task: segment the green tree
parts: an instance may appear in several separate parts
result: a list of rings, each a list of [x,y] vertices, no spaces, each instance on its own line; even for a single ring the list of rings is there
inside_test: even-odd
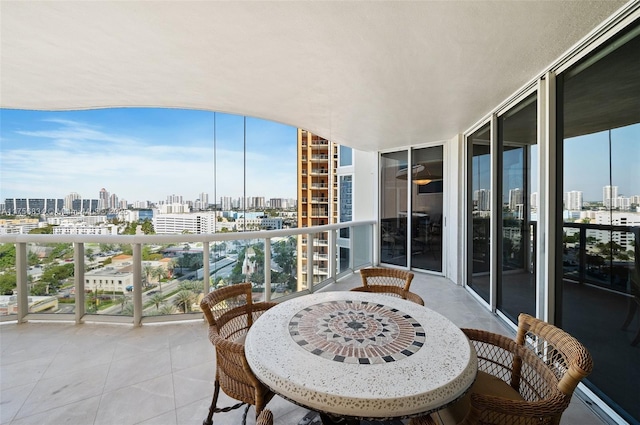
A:
[[[12,295],[13,291],[16,287],[17,277],[15,271],[5,272],[4,274],[0,274],[0,295]]]
[[[154,294],[150,299],[151,302],[155,305],[157,310],[158,310],[160,305],[164,303],[164,299],[163,295],[158,293],[159,294]]]
[[[164,304],[158,311],[160,312],[160,314],[166,315],[170,315],[175,313],[175,309],[174,306],[168,304]]]
[[[53,248],[47,258],[50,263],[52,260],[59,259],[72,258],[73,254],[73,249],[72,244],[66,243],[57,243],[59,244],[54,244]]]
[[[131,316],[133,316],[134,313],[134,309],[133,304],[129,303],[127,303],[124,307],[121,312],[122,315]]]
[[[146,219],[142,222],[141,226],[142,232],[146,235],[151,234],[155,234],[155,230],[154,229],[153,224],[150,219]]]
[[[121,310],[120,313],[122,314],[128,302],[129,301],[127,296],[123,295],[122,296],[118,298],[117,303],[121,306]]]
[[[42,282],[38,282],[40,283],[37,283],[31,287],[31,295],[38,296],[42,296],[47,295],[47,284]]]
[[[53,234],[53,227],[55,227],[51,225],[47,225],[47,226],[40,228],[33,229],[28,232],[30,234]]]
[[[174,301],[174,305],[179,308],[185,313],[189,312],[192,304],[195,298],[195,296],[193,292],[189,290],[180,290],[175,296]]]
[[[161,285],[162,279],[166,278],[166,272],[164,268],[160,266],[156,267],[154,267],[151,273],[157,280],[159,287],[159,291],[161,292],[162,291],[162,287]]]
[[[11,268],[15,268],[16,262],[16,252],[15,245],[7,243],[5,244],[0,244],[0,270],[10,269]]]
[[[46,267],[43,271],[40,281],[47,286],[48,283],[50,293],[54,293],[58,291],[63,281],[73,276],[74,274],[74,263],[67,263],[60,265],[50,265]]]
[[[274,260],[281,268],[283,273],[287,275],[292,275],[296,266],[297,259],[296,256],[297,249],[296,248],[296,241],[295,237],[288,237],[287,239],[277,242],[274,246]]]
[[[112,244],[108,244],[100,243],[99,246],[100,251],[104,253],[106,252],[113,251],[115,248],[116,247]]]
[[[153,276],[153,272],[154,268],[152,265],[148,264],[146,264],[145,266],[144,264],[143,270],[142,270],[146,278],[146,286],[150,285],[151,283],[151,276]]]
[[[40,262],[40,260],[38,256],[35,252],[31,251],[30,250],[27,254],[27,258],[28,264],[29,266],[33,266],[39,264]]]

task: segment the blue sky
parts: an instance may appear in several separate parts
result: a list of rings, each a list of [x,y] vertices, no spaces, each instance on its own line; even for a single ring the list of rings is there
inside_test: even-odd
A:
[[[86,198],[97,198],[102,187],[131,203],[140,200],[159,201],[172,194],[181,195],[187,200],[196,200],[201,192],[207,192],[212,203],[214,194],[218,199],[222,196],[241,197],[244,189],[244,117],[215,113],[216,162],[214,167],[214,113],[205,111],[165,109],[118,108],[81,111],[44,111],[0,110],[0,202],[12,197],[61,198],[74,191]],[[246,118],[246,125],[246,195],[283,198],[296,198],[296,128],[255,118]]]
[[[565,160],[564,178],[565,182],[564,192],[574,190],[583,191],[583,201],[603,201],[603,187],[611,182],[613,186],[618,186],[618,194],[628,197],[634,195],[640,195],[640,123],[628,126],[611,130],[611,152],[609,152],[609,132],[605,131],[565,140],[564,154]],[[609,174],[609,160],[611,160],[611,178]]]
[[[629,197],[635,195],[640,195],[640,123],[611,130],[611,153],[609,147],[609,132],[605,131],[571,138],[564,141],[564,157],[563,192],[574,191],[583,191],[583,201],[603,201],[603,187],[610,184],[618,187],[618,195]],[[490,182],[489,154],[481,157],[475,157],[473,165],[475,173],[481,172],[479,178],[474,179],[474,190],[478,189],[479,185],[483,188],[489,188]],[[532,173],[532,185],[531,192],[537,192],[537,168],[533,168]],[[532,150],[532,163],[537,167],[538,159],[538,150],[535,145]],[[517,180],[511,184],[517,186],[522,185],[521,180]],[[503,196],[507,197],[509,187],[505,187]],[[521,165],[515,164],[514,169]]]

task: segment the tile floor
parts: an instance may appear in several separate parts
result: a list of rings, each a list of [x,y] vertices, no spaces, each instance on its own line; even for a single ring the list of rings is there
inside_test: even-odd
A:
[[[124,425],[130,424],[165,425],[201,424],[207,412],[212,393],[215,370],[214,350],[208,341],[205,322],[193,321],[188,323],[147,325],[137,328],[126,325],[50,323],[0,324],[0,424],[23,425],[31,424]],[[506,334],[510,332],[496,317],[486,310],[466,291],[443,278],[417,274],[411,289],[422,296],[427,306],[445,315],[460,327],[475,327]],[[575,397],[562,419],[562,425],[597,425],[606,423],[593,413],[584,402]],[[276,425],[297,425],[308,411],[277,397],[267,405],[274,412]],[[241,423],[242,409],[214,416],[214,425],[236,425]],[[360,276],[356,274],[324,290],[345,290],[360,284]],[[248,415],[247,425],[256,424],[252,407]],[[235,402],[221,393],[221,403],[229,405]]]

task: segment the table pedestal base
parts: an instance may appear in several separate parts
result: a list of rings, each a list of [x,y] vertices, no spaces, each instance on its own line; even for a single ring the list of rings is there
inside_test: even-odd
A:
[[[323,425],[360,425],[360,420],[355,419],[351,419],[337,418],[331,417],[323,413],[320,413],[320,418]]]

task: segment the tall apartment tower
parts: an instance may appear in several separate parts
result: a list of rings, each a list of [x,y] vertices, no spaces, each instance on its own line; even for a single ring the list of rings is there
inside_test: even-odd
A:
[[[101,210],[106,210],[110,208],[109,199],[109,192],[104,188],[102,188],[99,193],[99,203],[98,208]]]
[[[603,187],[603,204],[607,209],[616,207],[616,201],[618,197],[618,186],[613,186],[607,185]]]
[[[578,211],[582,210],[583,204],[583,191],[570,191],[565,193],[565,209],[569,210]]]
[[[207,209],[209,205],[209,197],[208,193],[206,193],[202,192],[201,194],[200,192],[199,198],[203,209]]]
[[[338,193],[336,173],[337,169],[338,147],[328,140],[299,128],[297,132],[298,160],[298,182],[297,186],[298,204],[298,227],[306,227],[338,223],[337,195]],[[329,277],[330,256],[335,255],[330,248],[328,241],[328,232],[313,234],[313,283],[321,282]],[[307,238],[303,236],[298,239],[298,254],[297,258],[298,282],[298,290],[308,289],[307,260]]]

